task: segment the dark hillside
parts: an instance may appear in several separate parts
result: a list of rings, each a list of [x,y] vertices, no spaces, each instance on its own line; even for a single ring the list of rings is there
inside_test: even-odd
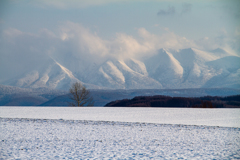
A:
[[[157,96],[139,96],[132,99],[126,99],[113,101],[105,105],[105,106],[122,107],[173,107],[202,108],[240,108],[240,95],[224,97],[219,97],[215,96],[215,97],[208,96],[196,98],[178,97],[174,97],[159,95],[155,95]]]

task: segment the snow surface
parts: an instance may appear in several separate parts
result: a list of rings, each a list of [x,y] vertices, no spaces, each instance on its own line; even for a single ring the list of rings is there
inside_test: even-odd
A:
[[[69,107],[0,107],[0,147],[0,159],[240,159],[240,109],[192,109],[170,108],[113,108],[93,107],[89,108],[85,107],[81,108]],[[227,127],[216,127],[218,126],[229,126]]]
[[[144,123],[113,122],[93,121],[65,120],[51,120],[29,119],[0,119],[1,130],[0,134],[1,142],[1,148],[0,155],[2,159],[240,159],[240,128],[211,127],[199,126],[173,125],[168,125]]]
[[[105,121],[135,122],[155,123],[164,124],[173,124],[196,125],[216,126],[229,127],[236,127],[240,128],[240,109],[207,109],[185,108],[154,108],[114,107],[0,107],[0,118],[24,118],[47,119],[54,119],[77,120],[82,120]]]

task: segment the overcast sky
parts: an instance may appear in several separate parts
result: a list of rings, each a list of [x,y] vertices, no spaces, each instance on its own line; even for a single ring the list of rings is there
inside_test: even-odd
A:
[[[96,60],[106,57],[141,57],[146,54],[150,54],[161,48],[168,48],[179,49],[192,47],[204,50],[211,50],[220,47],[230,52],[240,55],[240,0],[187,0],[183,1],[179,0],[1,0],[0,3],[0,71],[2,74],[4,68],[13,63],[20,68],[25,60],[30,58],[39,60],[44,59],[45,55],[56,57],[66,54],[70,54],[76,57],[95,57]],[[20,61],[19,65],[15,64]],[[33,61],[30,63],[37,63]]]

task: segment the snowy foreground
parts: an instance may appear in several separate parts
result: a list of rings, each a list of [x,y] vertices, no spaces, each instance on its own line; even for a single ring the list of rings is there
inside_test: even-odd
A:
[[[39,108],[35,107],[0,107],[0,138],[1,142],[0,159],[98,159],[189,159],[240,159],[240,144],[239,109],[189,109],[145,108],[89,108],[43,107]],[[229,123],[220,123],[225,119]],[[162,116],[167,119],[163,122]],[[211,115],[213,117],[206,118]]]
[[[240,109],[208,109],[186,108],[139,108],[135,107],[131,108],[125,107],[0,107],[0,118],[22,118],[45,119],[54,119],[77,120],[107,121],[132,122],[158,123],[161,124],[174,124],[197,125],[215,126],[232,127],[236,127],[240,128]]]

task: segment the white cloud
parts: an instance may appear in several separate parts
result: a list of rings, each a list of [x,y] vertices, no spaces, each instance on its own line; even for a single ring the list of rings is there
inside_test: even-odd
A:
[[[3,47],[7,50],[15,50],[19,52],[23,53],[47,55],[50,53],[55,56],[61,54],[70,53],[76,57],[94,57],[97,59],[107,57],[141,57],[150,52],[152,53],[156,51],[161,48],[181,49],[190,47],[202,49],[214,49],[214,48],[227,46],[228,43],[231,39],[226,32],[222,31],[217,37],[213,38],[204,37],[200,39],[196,40],[192,40],[177,35],[173,32],[168,29],[163,29],[165,34],[159,35],[155,35],[151,33],[144,28],[140,28],[137,30],[140,37],[140,39],[124,33],[117,33],[114,40],[105,40],[100,37],[95,33],[77,23],[68,22],[61,26],[60,26],[57,33],[54,33],[46,29],[39,30],[39,34],[35,34],[25,33],[18,30],[12,28],[5,30],[3,36],[5,40],[5,45],[10,47]],[[15,44],[11,47],[8,45],[13,44]]]
[[[67,24],[61,27],[60,28],[60,36],[63,41],[70,41],[75,47],[79,49],[78,52],[93,54],[101,56],[103,56],[108,53],[108,49],[105,43],[107,43],[95,34],[91,33],[88,29],[84,28],[82,25],[70,22],[67,22]]]
[[[240,41],[240,36],[234,35],[229,34],[225,29],[221,29],[215,37],[208,38],[210,37],[205,37],[195,40],[194,41],[195,45],[196,43],[199,49],[208,50],[212,50],[217,48],[221,48],[227,51],[231,54],[240,56],[240,49],[239,45]]]
[[[158,49],[163,48],[180,49],[192,47],[207,50],[214,49],[219,47],[224,48],[232,52],[232,49],[239,50],[239,34],[236,35],[235,39],[230,37],[226,32],[222,32],[215,38],[204,37],[198,40],[190,40],[185,37],[178,36],[173,32],[168,29],[163,29],[164,34],[160,35],[156,35],[151,33],[144,28],[139,28],[138,31],[139,37],[135,37],[122,33],[117,33],[115,39],[111,40],[104,40],[95,33],[79,24],[68,22],[64,25],[60,26],[58,30],[54,34],[52,31],[45,29],[41,29],[38,34],[27,33],[11,28],[1,33],[0,44],[1,51],[0,70],[1,75],[13,75],[15,76],[23,71],[34,68],[34,66],[41,65],[43,61],[49,58],[50,56],[60,61],[61,64],[70,64],[73,66],[64,66],[73,71],[79,64],[97,63],[101,63],[110,58],[143,58],[152,54],[156,53]]]
[[[0,63],[0,73],[3,77],[1,78],[9,78],[9,76],[18,76],[18,74],[22,74],[22,73],[34,68],[44,62],[48,59],[49,50],[57,43],[57,39],[52,37],[52,35],[47,34],[52,32],[47,32],[43,30],[40,31],[41,34],[35,35],[37,34],[33,34],[22,32],[16,29],[10,28],[1,33],[0,40],[0,49],[1,47],[0,56],[1,54]]]
[[[139,43],[136,39],[131,36],[122,33],[118,33],[116,38],[115,41],[111,42],[109,42],[110,52],[110,53],[114,55],[111,56],[115,56],[119,58],[131,57],[135,57],[136,55],[146,51],[149,49],[145,46]]]
[[[7,36],[14,37],[12,36],[17,36],[23,34],[23,32],[21,32],[21,31],[14,28],[10,28],[6,30],[5,29],[4,34],[6,34]]]
[[[46,29],[39,30],[39,34],[34,34],[24,33],[20,31],[15,29],[11,29],[4,31],[4,37],[10,42],[14,44],[11,48],[17,51],[10,54],[16,54],[16,52],[27,54],[35,54],[57,56],[69,53],[77,58],[86,57],[99,60],[99,59],[109,57],[122,57],[120,58],[129,57],[141,57],[147,54],[152,53],[161,48],[169,48],[178,49],[190,47],[196,47],[193,41],[189,40],[184,37],[181,37],[168,30],[166,30],[164,34],[159,36],[153,34],[149,32],[144,28],[139,28],[138,31],[140,38],[136,38],[130,35],[123,33],[117,33],[114,40],[105,40],[100,37],[95,33],[92,32],[88,29],[77,23],[68,22],[64,25],[60,26],[58,32],[54,33]],[[3,47],[6,49],[8,47]]]
[[[191,40],[188,40],[187,38],[176,35],[175,33],[170,31],[168,28],[164,28],[165,33],[159,36],[149,33],[146,29],[142,28],[141,27],[138,31],[139,35],[144,39],[143,45],[144,44],[153,50],[157,50],[161,48],[165,48],[180,49],[191,47],[197,47],[195,43]]]
[[[144,28],[138,29],[138,33],[141,38],[139,39],[127,34],[123,33],[117,33],[115,39],[110,41],[111,40],[105,40],[100,37],[84,27],[82,25],[70,22],[66,22],[68,23],[60,28],[60,38],[65,46],[67,45],[72,46],[68,48],[77,56],[77,55],[81,56],[86,55],[92,56],[100,58],[111,57],[123,58],[128,57],[133,57],[135,58],[144,56],[146,54],[152,53],[161,48],[170,48],[179,49],[189,47],[193,47],[193,41],[188,40],[184,37],[177,36],[172,32],[168,31],[164,34],[160,36],[155,35],[150,33]]]

